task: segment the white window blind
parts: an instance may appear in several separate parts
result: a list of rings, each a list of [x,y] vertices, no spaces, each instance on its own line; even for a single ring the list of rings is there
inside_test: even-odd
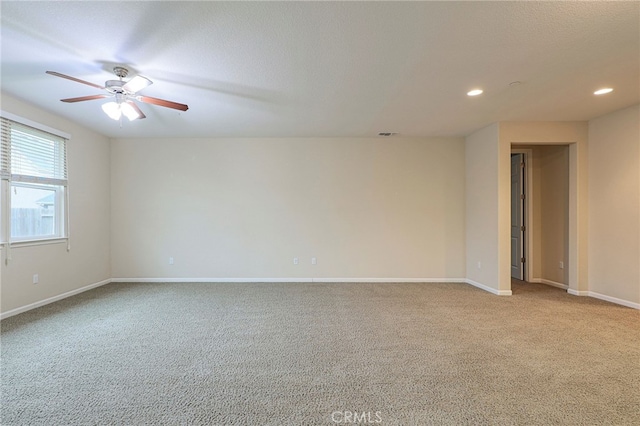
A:
[[[3,179],[9,179],[10,175],[10,165],[9,161],[10,145],[11,128],[9,120],[3,119],[5,118],[0,118],[1,122],[0,123],[0,177]]]
[[[1,117],[1,136],[0,161],[2,178],[11,180],[15,182],[27,182],[67,186],[66,139]]]

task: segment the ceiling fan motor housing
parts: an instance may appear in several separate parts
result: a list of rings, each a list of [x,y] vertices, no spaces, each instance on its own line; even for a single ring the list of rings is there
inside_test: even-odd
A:
[[[127,77],[128,73],[128,69],[121,67],[117,66],[112,69],[115,75],[121,79],[119,80],[109,80],[105,82],[105,87],[108,92],[114,94],[126,94],[127,92],[123,87],[126,83],[122,79]]]
[[[121,79],[124,78],[128,75],[128,69],[121,67],[117,66],[113,68],[113,73]]]
[[[124,93],[123,85],[126,83],[121,80],[109,80],[105,82],[105,87],[108,92],[113,94]]]

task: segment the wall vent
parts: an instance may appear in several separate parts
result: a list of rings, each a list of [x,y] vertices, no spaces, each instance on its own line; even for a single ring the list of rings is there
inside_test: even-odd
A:
[[[379,131],[378,136],[387,137],[389,137],[394,136],[398,134],[397,132],[380,132]]]

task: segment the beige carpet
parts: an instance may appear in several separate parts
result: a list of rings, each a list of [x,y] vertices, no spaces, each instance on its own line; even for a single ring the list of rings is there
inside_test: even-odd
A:
[[[164,284],[112,284],[2,321],[1,350],[1,424],[8,425],[296,425],[374,423],[386,425],[565,425],[640,424],[640,312],[590,298],[573,297],[558,289],[534,284],[515,284],[512,297],[498,297],[464,284],[322,284],[318,283],[260,284]]]

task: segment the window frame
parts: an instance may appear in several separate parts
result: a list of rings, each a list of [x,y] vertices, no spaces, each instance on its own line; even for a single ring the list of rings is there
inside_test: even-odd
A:
[[[69,250],[69,207],[68,172],[63,179],[51,179],[28,175],[24,176],[12,175],[10,151],[2,152],[6,164],[1,165],[0,187],[2,200],[0,212],[0,246],[11,247],[20,247],[36,245],[60,243],[66,242]],[[28,188],[55,191],[54,230],[58,231],[54,235],[25,237],[12,237],[11,232],[11,201],[14,186]],[[71,136],[67,133],[13,114],[0,110],[0,117],[4,120],[17,123],[23,130],[25,126],[34,130],[42,138],[42,132],[52,135],[52,139],[63,144],[64,148],[64,161],[65,170],[68,163],[68,149]],[[4,146],[7,135],[3,130],[2,135],[3,141],[0,141],[0,149]],[[10,131],[8,145],[11,146]],[[7,260],[11,256],[7,254]]]
[[[65,199],[65,186],[61,185],[16,181],[12,181],[7,184],[12,197],[14,194],[13,187],[44,190],[54,192],[55,196],[54,212],[54,221],[53,225],[55,232],[51,235],[40,235],[32,237],[15,237],[9,233],[10,244],[31,243],[41,241],[63,240],[67,238],[66,229],[66,221],[64,220],[66,216]]]

